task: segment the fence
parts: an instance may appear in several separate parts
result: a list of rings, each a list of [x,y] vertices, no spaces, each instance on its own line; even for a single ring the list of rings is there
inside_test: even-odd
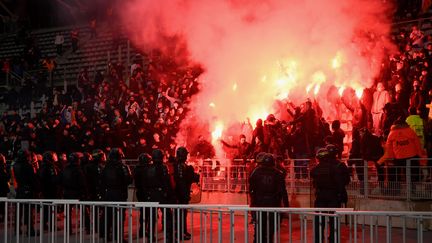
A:
[[[377,167],[373,162],[366,162],[362,160],[349,160],[350,167],[351,181],[347,188],[348,196],[352,197],[367,198],[375,198],[399,200],[432,200],[432,183],[431,179],[432,171],[432,166],[419,166],[419,159],[412,159],[407,161],[407,165],[403,166],[385,165]],[[205,192],[224,192],[247,193],[248,177],[257,165],[248,160],[245,164],[243,160],[223,161],[225,165],[221,165],[220,160],[215,159],[213,160],[203,160],[190,163],[195,166],[196,171],[201,173],[201,189]],[[292,159],[288,159],[277,165],[286,175],[286,179],[287,191],[292,194],[313,194],[313,188],[310,176],[310,170],[314,165],[314,161],[305,159],[298,160]],[[133,159],[126,162],[133,167],[137,163]],[[432,160],[432,159],[421,159],[424,160]]]
[[[421,242],[432,237],[432,232],[429,231],[432,218],[432,212],[355,212],[350,209],[272,208],[252,208],[243,206],[223,205],[163,205],[155,203],[107,202],[86,202],[70,200],[18,200],[1,198],[4,211],[3,225],[0,224],[0,236],[2,242],[106,242],[112,240],[116,242],[172,242],[183,242],[189,239],[193,242],[252,242],[255,237],[257,242],[330,242],[377,242],[381,240],[388,242]]]

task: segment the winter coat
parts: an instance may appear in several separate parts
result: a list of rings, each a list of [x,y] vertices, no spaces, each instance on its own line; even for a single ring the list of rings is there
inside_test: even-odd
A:
[[[385,153],[378,163],[381,164],[387,159],[402,159],[411,158],[417,156],[423,156],[423,150],[421,146],[420,140],[415,132],[407,125],[393,125],[392,127],[386,143]]]

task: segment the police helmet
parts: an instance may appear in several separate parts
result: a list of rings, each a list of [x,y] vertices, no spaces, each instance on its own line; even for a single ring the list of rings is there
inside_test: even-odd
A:
[[[328,144],[325,148],[328,152],[330,157],[336,158],[336,156],[337,156],[339,152],[339,148],[335,145],[331,144]]]
[[[153,150],[152,154],[152,158],[153,162],[163,162],[163,158],[164,158],[163,152],[159,149],[154,149],[156,150]]]
[[[265,165],[270,166],[274,166],[275,164],[275,159],[273,155],[269,153],[268,153],[263,157],[262,164]]]
[[[149,164],[151,160],[151,156],[147,153],[143,153],[139,155],[138,160],[140,164]]]
[[[24,149],[20,149],[17,153],[17,161],[24,162],[26,161],[30,161],[30,157],[31,155],[29,151]]]
[[[123,152],[121,148],[114,148],[110,151],[109,156],[109,160],[112,162],[116,162],[121,161],[124,157],[124,156]]]
[[[92,154],[88,153],[89,152],[85,152],[83,153],[82,162],[83,164],[90,163],[92,160],[93,162],[93,159]]]
[[[104,154],[104,153],[101,149],[97,149],[92,151],[92,155],[94,159],[100,159]]]
[[[80,164],[81,156],[80,154],[75,152],[76,153],[71,153],[68,158],[69,165],[70,164]]]
[[[256,155],[256,159],[255,159],[257,163],[262,163],[264,158],[266,154],[265,152],[261,152]]]
[[[326,148],[320,148],[316,153],[316,158],[319,159],[325,159],[330,157],[330,153],[329,152]]]
[[[189,153],[187,149],[184,147],[179,147],[176,152],[176,155],[177,159],[185,161],[187,158],[188,153]]]
[[[44,153],[43,156],[43,161],[48,163],[52,163],[55,162],[54,159],[54,153],[52,151],[48,151]]]

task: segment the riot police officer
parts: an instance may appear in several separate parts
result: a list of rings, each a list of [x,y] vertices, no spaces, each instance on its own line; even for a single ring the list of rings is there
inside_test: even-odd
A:
[[[31,199],[36,198],[38,191],[38,181],[37,176],[31,163],[31,155],[29,151],[25,150],[19,150],[17,154],[17,158],[13,166],[13,173],[15,181],[16,187],[16,199]],[[27,236],[33,236],[39,234],[34,230],[32,210],[26,205],[24,205],[20,208],[23,210],[20,215],[23,215],[23,221],[19,220],[27,227]],[[21,230],[21,225],[19,225],[19,226]]]
[[[102,172],[101,178],[102,192],[102,197],[104,201],[111,201],[122,202],[127,201],[128,193],[128,187],[132,182],[132,176],[130,172],[129,167],[122,162],[124,155],[120,148],[113,148],[110,152],[108,157],[108,161],[105,167]],[[120,226],[115,222],[112,221],[113,217],[113,211],[111,208],[107,210],[107,214],[105,220],[107,228],[107,237],[109,241],[111,237],[110,231],[112,230],[112,235],[114,239],[122,241],[124,236],[124,228],[123,226],[125,218],[124,215],[125,212],[123,208],[119,211],[121,212],[115,211],[114,218],[120,217],[121,226]],[[105,238],[104,226],[105,225],[101,225],[100,236]],[[117,227],[120,227],[120,235],[118,236],[116,235],[117,231]],[[117,215],[118,212],[121,215]]]
[[[59,184],[59,172],[57,168],[54,164],[58,162],[57,154],[51,151],[48,151],[43,154],[43,160],[40,167],[38,171],[38,176],[40,181],[41,187],[41,198],[46,199],[56,199],[60,198],[59,191],[60,193]],[[46,204],[43,209],[44,230],[48,230],[49,223],[48,225],[50,209]]]
[[[336,159],[338,152],[337,147],[333,145],[329,145],[325,148],[322,148],[317,151],[316,157],[319,162],[310,172],[311,177],[315,191],[315,200],[314,207],[321,208],[337,208],[341,207],[342,203],[346,203],[347,197],[345,187],[349,182],[350,179],[348,170],[345,164]],[[324,242],[325,232],[325,218],[318,215],[315,219],[315,242]],[[334,242],[338,239],[334,237],[336,231],[334,217],[329,217],[329,224],[330,232],[329,237],[329,242]]]
[[[149,197],[148,185],[147,187],[146,182],[145,174],[151,165],[151,157],[148,153],[144,153],[139,155],[138,160],[138,164],[135,168],[133,174],[136,191],[137,200],[140,202],[146,202]],[[139,236],[142,237],[145,230],[147,237],[150,230],[150,222],[149,217],[150,213],[150,209],[146,207],[145,213],[146,217],[144,223],[144,212],[143,208],[140,208],[140,213],[139,224],[140,222]]]
[[[254,170],[251,174],[249,180],[249,191],[251,200],[250,207],[289,207],[288,195],[287,192],[283,173],[279,170],[275,168],[275,160],[272,154],[267,154],[263,156],[261,163]],[[254,242],[273,242],[273,237],[275,232],[274,227],[274,220],[277,213],[267,212],[256,212],[254,218],[255,222],[254,235]]]
[[[0,197],[7,197],[7,195],[9,192],[9,188],[10,172],[7,167],[6,159],[4,155],[0,153]],[[3,219],[5,215],[4,216],[5,211],[4,202],[0,202],[0,220],[2,220]]]
[[[143,172],[144,176],[142,183],[144,186],[143,190],[149,193],[147,195],[146,201],[151,202],[157,202],[161,204],[166,204],[175,203],[175,199],[168,169],[163,163],[164,156],[162,150],[157,149],[152,152],[152,164],[144,168]],[[172,242],[173,238],[172,237],[173,224],[172,217],[172,211],[168,208],[163,208],[162,211],[167,214],[161,218],[166,218],[166,222],[163,222],[166,228],[166,234],[165,236],[168,242]],[[156,218],[157,210],[152,208],[150,214],[151,212],[151,218],[149,234],[154,237],[154,231],[156,228]]]
[[[84,200],[87,195],[87,189],[84,174],[80,166],[81,159],[83,154],[77,153],[71,153],[68,158],[68,163],[64,169],[62,174],[61,181],[63,189],[63,195],[65,199],[71,199]],[[71,205],[69,209],[69,225],[70,229],[69,233],[73,234],[72,221],[72,211],[74,207]],[[79,215],[78,213],[75,214]]]
[[[100,186],[101,188],[100,180],[102,172],[102,164],[104,164],[106,160],[106,155],[102,150],[98,149],[93,151],[91,155],[88,156],[89,159],[87,164],[83,165],[83,170],[88,190],[88,195],[87,199],[90,201],[101,201],[101,191]],[[86,233],[90,233],[90,223],[91,207],[86,205],[85,210],[85,227]],[[97,212],[96,215],[100,215]]]
[[[189,151],[184,147],[179,147],[176,152],[176,162],[174,166],[174,175],[175,193],[177,200],[178,204],[188,204],[190,200],[190,196],[191,188],[192,183],[199,183],[199,175],[195,173],[193,167],[185,164]],[[180,240],[190,240],[191,236],[187,229],[187,209],[180,209],[180,218],[176,218],[178,224],[177,229],[181,229],[180,236]]]

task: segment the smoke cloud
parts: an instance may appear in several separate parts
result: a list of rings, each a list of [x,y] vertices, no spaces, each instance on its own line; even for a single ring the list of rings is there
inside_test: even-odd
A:
[[[387,38],[390,29],[389,10],[392,7],[378,0],[321,0],[157,0],[135,0],[123,6],[124,13],[123,19],[133,43],[145,49],[158,48],[174,53],[173,45],[167,45],[167,36],[177,36],[187,47],[190,60],[202,64],[206,71],[201,77],[202,89],[193,103],[195,112],[202,120],[211,122],[211,130],[229,126],[248,117],[253,121],[258,118],[264,118],[269,113],[275,112],[274,106],[275,100],[289,100],[302,103],[308,98],[317,99],[329,116],[332,112],[329,103],[327,92],[332,85],[340,92],[349,87],[353,88],[360,97],[362,88],[370,87],[379,72],[385,49],[392,48]]]

